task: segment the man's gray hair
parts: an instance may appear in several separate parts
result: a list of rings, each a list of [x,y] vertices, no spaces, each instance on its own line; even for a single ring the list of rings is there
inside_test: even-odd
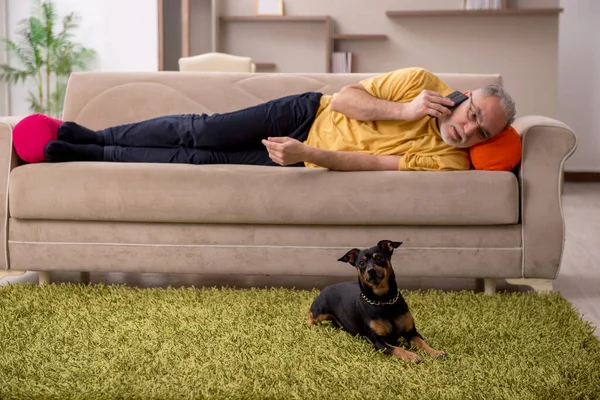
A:
[[[496,84],[490,84],[478,89],[483,96],[487,97],[491,96],[498,97],[507,118],[507,126],[513,123],[515,119],[516,111],[515,102],[505,89],[501,86]]]

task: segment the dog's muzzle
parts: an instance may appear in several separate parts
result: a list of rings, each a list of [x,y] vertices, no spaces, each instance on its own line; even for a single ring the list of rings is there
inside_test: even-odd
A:
[[[366,277],[367,281],[374,284],[378,284],[383,278],[383,275],[379,273],[379,271],[375,268],[368,268],[366,271]]]

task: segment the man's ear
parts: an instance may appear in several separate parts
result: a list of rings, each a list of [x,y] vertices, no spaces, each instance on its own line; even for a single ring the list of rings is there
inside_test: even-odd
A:
[[[378,247],[382,248],[383,250],[392,254],[394,249],[399,247],[404,242],[396,242],[387,240],[383,240],[378,242]]]
[[[355,248],[346,253],[344,256],[337,260],[343,262],[347,262],[354,266],[354,264],[360,252],[360,250]]]

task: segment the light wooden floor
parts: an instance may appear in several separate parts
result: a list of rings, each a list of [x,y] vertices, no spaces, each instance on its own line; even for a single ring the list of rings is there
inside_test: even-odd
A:
[[[600,328],[600,183],[566,183],[564,188],[563,205],[566,224],[566,241],[564,255],[558,279],[554,282],[554,289],[558,291],[576,307],[585,319]],[[176,287],[192,285],[198,287],[204,285],[210,286],[223,284],[222,278],[191,275],[159,274],[97,273],[91,273],[91,283],[102,282],[106,283],[123,284],[141,287],[165,287],[169,285]],[[335,278],[315,281],[310,279],[274,277],[270,279],[246,277],[228,280],[227,284],[231,286],[246,287],[254,285],[305,288],[314,286],[319,287],[336,282]],[[473,280],[456,279],[452,280],[422,279],[409,279],[401,281],[401,287],[409,289],[422,288],[436,288],[452,290],[475,290],[475,284]],[[51,282],[78,282],[80,273],[58,272],[51,274]],[[29,272],[22,276],[4,278],[0,283],[15,282],[37,282],[37,273]],[[499,284],[498,290],[528,290],[528,288]],[[596,328],[595,335],[600,337],[600,329]]]
[[[563,211],[565,216],[566,234],[566,241],[564,254],[560,272],[554,287],[582,313],[584,318],[596,326],[595,336],[600,337],[600,183],[566,183],[563,195]]]

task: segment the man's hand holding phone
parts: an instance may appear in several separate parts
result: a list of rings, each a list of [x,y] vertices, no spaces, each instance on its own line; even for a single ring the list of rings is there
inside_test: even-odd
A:
[[[454,103],[454,104],[446,108],[446,109],[450,111],[450,115],[451,114],[453,110],[469,98],[463,93],[459,91],[455,91],[445,97],[450,100]],[[430,113],[428,114],[431,118],[435,117],[437,116]]]
[[[454,101],[444,96],[437,92],[427,90],[423,90],[420,94],[409,103],[407,104],[406,113],[403,119],[408,120],[417,120],[427,115],[437,117],[441,117],[444,115],[450,115],[451,113],[450,107],[454,106]]]

